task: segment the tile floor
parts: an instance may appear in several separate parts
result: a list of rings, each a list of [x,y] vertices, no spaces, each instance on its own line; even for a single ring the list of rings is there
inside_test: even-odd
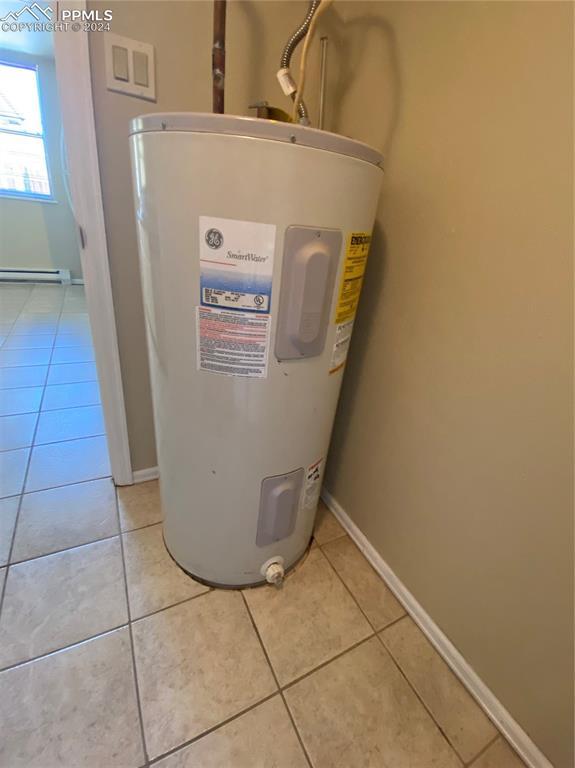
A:
[[[20,288],[0,289],[0,323],[6,337],[0,351],[1,392],[21,393],[2,396],[2,497],[0,508],[0,684],[0,768],[137,768],[152,764],[162,768],[496,768],[519,768],[523,765],[446,666],[333,517],[321,504],[313,547],[279,590],[268,586],[240,591],[211,590],[187,577],[172,561],[163,546],[158,485],[156,481],[114,490],[109,474],[83,297],[79,289]],[[74,350],[64,363],[55,351]]]
[[[108,476],[110,472],[103,419],[84,291],[82,286],[0,284],[0,498],[15,497],[23,491],[27,493]]]

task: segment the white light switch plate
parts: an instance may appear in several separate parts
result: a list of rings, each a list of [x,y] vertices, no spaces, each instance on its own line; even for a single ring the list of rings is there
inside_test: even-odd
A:
[[[115,92],[122,93],[151,101],[156,101],[155,84],[155,64],[154,47],[150,44],[137,41],[111,33],[104,33],[106,80],[107,89]],[[126,49],[128,61],[128,80],[114,78],[113,53],[113,46]],[[134,52],[145,54],[148,59],[148,86],[136,85],[134,77]]]

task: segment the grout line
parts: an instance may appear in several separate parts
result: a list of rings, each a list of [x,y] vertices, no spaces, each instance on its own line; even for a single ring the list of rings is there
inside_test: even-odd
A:
[[[6,387],[0,386],[0,393],[3,392],[12,391],[22,389],[32,389],[45,386],[48,373],[48,367],[49,367],[46,363],[45,365],[33,366],[20,366],[23,367],[32,367],[39,368],[46,367],[46,377],[43,384],[34,384],[22,386],[12,386]],[[0,367],[0,372],[8,369]]]
[[[324,545],[319,545],[323,555],[354,601],[370,625],[374,630],[374,634],[390,657],[409,687],[415,694],[450,747],[461,761],[464,762],[462,757],[449,738],[423,699],[402,669],[389,648],[386,645],[381,635],[390,627],[409,616],[402,605],[403,615],[385,625],[386,626],[378,630],[371,621],[329,558],[327,554],[323,551],[323,547],[328,545],[332,542],[325,542]],[[358,547],[358,550],[368,566],[372,567]],[[389,589],[382,578],[374,571],[385,587]],[[332,541],[340,540],[344,536],[331,540]],[[354,541],[352,545],[356,546]]]
[[[305,757],[310,767],[313,768],[313,764],[310,756],[306,747],[304,743],[303,738],[296,724],[295,720],[286,700],[283,690],[280,690],[280,693],[284,706],[286,712],[294,730]]]
[[[83,480],[76,481],[72,483],[66,483],[61,485],[30,491],[26,491],[15,494],[5,497],[1,497],[0,501],[6,498],[14,498],[21,495],[25,496],[43,492],[72,485],[80,485],[104,479],[112,479],[111,475],[107,475],[99,478],[91,478]]]
[[[77,405],[73,405],[63,406],[56,408],[46,408],[41,410],[41,413],[52,413],[56,411],[65,410],[72,410],[78,408],[92,407],[97,406],[101,406],[101,400],[96,401],[98,402],[86,403]],[[46,385],[46,389],[52,386],[76,386],[74,385],[62,384],[64,385]],[[95,383],[93,382],[82,382],[85,383]],[[19,413],[14,415],[20,415]]]
[[[205,585],[200,586],[206,586],[205,591],[163,607],[137,617],[129,619],[133,625],[134,624],[139,622],[144,619],[154,616],[166,610],[177,607],[197,599],[198,598],[206,595],[214,591],[214,589]],[[189,578],[193,580],[191,576]]]
[[[23,660],[0,669],[0,676],[4,673],[23,666],[49,657],[57,653],[69,650],[90,641],[100,638],[113,632],[128,627],[128,622],[118,625],[81,639],[67,645],[51,650],[28,659]]]
[[[47,491],[72,485],[76,485],[106,479],[112,479],[112,475],[104,475],[102,476],[92,477],[81,480],[78,480],[53,486],[49,486],[44,488],[39,488],[28,491],[20,491],[14,494],[10,494],[6,496],[0,497],[0,501],[25,495]],[[29,450],[31,454],[33,448],[37,447],[40,448],[46,445],[54,445],[59,443],[51,443],[47,444],[42,444],[35,446],[29,446],[19,449],[13,449],[14,451],[21,450]],[[77,438],[59,442],[74,442],[78,440],[89,439],[95,439],[91,437],[85,438]],[[98,438],[103,436],[94,436]]]
[[[327,555],[323,550],[323,546],[319,545],[321,553],[333,571],[336,576],[342,584],[347,592],[350,596],[374,632],[378,631],[376,627],[365,612],[357,599],[335,567]],[[371,566],[366,561],[367,565]],[[339,537],[338,539],[344,537]]]
[[[40,411],[38,407],[30,409],[32,410],[19,411],[8,413],[0,413],[0,418],[4,418],[6,417],[27,415],[33,413],[39,413]],[[28,389],[43,389],[45,385],[36,385],[38,386],[27,388]],[[3,390],[0,392],[9,391],[15,391],[13,390]]]
[[[135,528],[123,529],[122,528],[120,532],[122,536],[126,534],[131,533],[158,525],[162,524],[164,520],[158,520],[157,522],[151,523],[146,524]],[[115,488],[121,488],[130,487],[132,486],[118,486]],[[182,568],[181,570],[186,573]]]
[[[13,560],[8,564],[11,566],[22,565],[47,557],[68,552],[75,549],[79,549],[86,546],[111,540],[119,537],[119,533],[112,534],[88,541],[79,543],[60,549],[47,552],[19,560]]]
[[[36,411],[34,412],[30,412],[23,414],[15,414],[8,416],[0,417],[0,423],[3,418],[10,418],[13,416],[35,416],[34,427],[32,431],[33,436],[37,428],[40,412]],[[29,443],[31,444],[22,445],[4,449],[0,449],[0,455],[6,453],[23,450],[31,450],[33,444]],[[16,496],[21,495],[22,491],[18,494],[14,494],[11,496]],[[8,497],[2,497],[5,498],[10,498]]]
[[[518,758],[522,765],[524,765],[522,760],[517,753],[505,738],[499,729],[497,729],[497,733],[495,735],[476,755],[466,762],[461,757],[461,760],[465,766],[472,766],[481,756],[485,754],[489,748],[493,746],[498,739],[505,742],[513,752]]]
[[[125,595],[128,619],[128,626],[130,641],[130,648],[135,690],[143,752],[146,766],[149,764],[149,755],[146,742],[139,685],[134,647],[134,642],[131,609],[129,597],[128,584],[123,537],[120,532],[119,534],[122,565]],[[118,528],[121,532],[121,523],[119,509],[118,492],[116,487],[114,495]]]
[[[45,381],[45,386],[66,386],[78,384],[95,383],[99,383],[97,379],[84,380],[67,382],[60,382],[56,384],[50,384]],[[10,387],[0,387],[0,392],[11,391],[21,389],[31,389],[43,386],[41,383],[36,385],[30,385]],[[60,365],[79,365],[85,363],[65,363],[63,364],[51,364],[49,367],[48,364],[36,366],[19,366],[22,367],[41,367],[52,368],[57,367]],[[76,407],[82,407],[80,406],[66,406],[63,408]],[[46,375],[48,378],[49,372],[47,369]],[[7,370],[0,367],[0,370]],[[53,410],[59,410],[58,408]]]
[[[10,323],[10,325],[10,326],[9,330],[5,333],[2,332],[2,335],[5,337],[0,345],[0,349],[2,348],[12,332],[16,320],[13,321],[12,320],[11,324],[10,321],[5,321],[6,323]],[[21,312],[21,309],[19,313],[17,316],[18,317]]]
[[[393,594],[385,582],[377,572],[373,568],[365,556],[349,536],[346,532],[344,536],[338,537],[327,542],[322,545],[318,545],[324,556],[346,589],[353,599],[357,606],[371,626],[375,633],[381,632],[408,616],[407,612],[400,602],[400,606],[403,612],[402,615],[388,622],[381,627],[376,626],[366,613],[353,593],[335,566],[331,561],[328,554],[324,551],[324,547],[328,546],[334,542],[346,537],[350,540],[354,547],[356,547],[361,556],[368,566],[382,583],[387,591]]]
[[[51,388],[73,386],[77,384],[93,383],[98,381],[95,378],[94,380],[82,382],[61,382],[53,384],[47,384],[46,386]],[[73,366],[76,363],[72,363]],[[54,365],[59,365],[58,363]],[[66,406],[62,406],[65,408]],[[70,406],[73,407],[75,406]]]
[[[2,590],[0,597],[0,619],[1,621],[2,611],[6,590],[10,568],[18,563],[11,562],[15,539],[18,526],[23,499],[25,495],[29,495],[25,491],[27,481],[31,462],[34,444],[39,424],[39,418],[46,391],[49,372],[55,348],[56,336],[51,345],[48,362],[42,365],[46,365],[46,376],[42,390],[42,394],[37,412],[37,417],[32,439],[33,445],[27,449],[29,452],[20,493],[7,498],[13,498],[17,496],[19,499],[18,506],[11,538],[6,567],[6,573]],[[109,632],[127,625],[123,624],[113,628],[76,642],[62,648],[53,650],[49,652],[8,667],[6,667],[4,671],[41,658],[71,647],[87,640],[93,639]],[[31,493],[39,492],[43,490],[50,490],[54,487],[63,487],[69,485],[74,485],[92,481],[99,478],[89,478],[91,479],[73,483],[68,483],[48,488],[30,492]],[[114,534],[120,538],[120,547],[122,543],[119,526],[119,516],[116,503],[116,508],[118,527],[118,534]],[[72,549],[97,542],[93,541],[72,547],[66,549]],[[58,317],[57,325],[59,325],[62,315],[62,307]],[[47,556],[58,553],[46,553],[38,557]],[[27,366],[13,366],[16,367],[29,367]],[[30,560],[35,559],[39,558],[30,558]]]
[[[124,535],[156,526],[161,524],[161,522],[148,524],[136,529],[131,529],[128,531],[119,531],[115,533],[84,542],[80,542],[71,546],[43,553],[30,557],[19,560],[15,560],[0,567],[14,566],[33,561],[45,557],[65,552],[92,544],[109,540]],[[166,608],[162,608],[139,617],[134,620],[138,620],[154,614]],[[165,607],[171,607],[187,601],[199,595],[196,595]],[[37,493],[42,493],[45,491],[38,491],[26,494],[22,494],[22,496],[28,496]],[[83,481],[86,482],[93,482],[91,481]],[[16,498],[14,497],[6,497],[9,498]]]
[[[26,351],[45,350],[51,348],[51,344],[40,346],[6,347],[3,351]],[[90,341],[79,343],[68,345],[55,344],[55,348],[59,350],[66,349],[88,348],[92,348],[94,344]],[[51,334],[40,334],[48,339]],[[9,338],[15,338],[13,337],[7,337],[4,343],[4,345]],[[55,363],[55,365],[65,364],[67,363]],[[55,339],[58,340],[57,334]],[[20,366],[12,366],[16,368]]]
[[[62,443],[72,442],[76,440],[83,439],[87,439],[95,437],[106,437],[106,433],[104,432],[94,434],[65,438],[58,440],[52,440],[44,442],[35,442],[32,447],[38,447],[57,444]]]
[[[55,366],[60,365],[95,363],[95,357],[91,357],[87,359],[75,360],[67,360],[63,362],[51,363],[51,355],[48,361],[36,363],[26,362],[16,365],[0,365],[0,370],[27,367],[25,368],[34,367],[41,367],[53,365]],[[55,350],[85,348],[80,345],[75,347],[54,347]],[[13,349],[15,350],[1,350],[7,352],[35,351],[34,350],[23,350]],[[36,351],[44,351],[51,348],[41,348],[35,350]],[[73,383],[81,383],[79,382],[70,382]]]
[[[10,573],[10,563],[14,546],[20,515],[23,497],[25,490],[31,463],[34,448],[29,448],[26,465],[19,496],[19,500],[7,558],[8,565],[0,595],[0,624],[2,619],[2,613],[7,586]],[[41,410],[47,385],[45,380],[38,408],[38,415]],[[39,422],[38,416],[35,426],[32,438],[33,445],[37,433]],[[48,370],[53,356],[55,339],[54,338],[48,362]],[[61,317],[61,309],[60,311],[59,318]]]
[[[465,766],[470,766],[478,760],[496,741],[500,739],[506,743],[509,744],[505,739],[499,730],[497,730],[497,733],[472,759],[467,762],[463,761],[463,758],[461,758]],[[518,754],[513,750],[514,754]],[[520,757],[519,760],[522,762]]]
[[[41,336],[72,335],[81,332],[86,332],[87,328],[86,324],[78,325],[71,329],[61,331],[55,330],[46,330],[46,326],[53,326],[55,321],[44,322],[36,320],[33,320],[28,323],[28,327],[33,326],[28,330],[21,330],[14,325],[5,338]],[[34,330],[34,325],[36,326]]]
[[[0,414],[0,418],[5,418],[15,416],[21,416],[33,414],[48,413],[59,410],[69,410],[80,407],[90,407],[90,405],[98,405],[101,403],[97,403],[93,404],[89,404],[86,406],[70,406],[61,408],[47,409],[41,411],[37,409],[19,412],[11,413]],[[36,388],[42,388],[39,384]]]
[[[255,703],[222,721],[218,724],[211,727],[188,740],[167,751],[156,756],[150,761],[150,765],[156,765],[161,760],[184,749],[244,715],[258,707],[276,696],[280,695],[280,691],[276,691],[264,697]],[[235,768],[240,768],[236,766]]]
[[[287,713],[308,764],[309,768],[313,768],[312,762],[296,724],[285,698],[283,690],[280,684],[266,649],[245,595],[244,590],[240,590],[241,595],[252,626],[260,644],[262,651],[270,669]]]
[[[80,381],[61,381],[56,384],[46,384],[47,387],[53,387],[68,386],[72,384],[91,384],[98,381],[98,379],[83,379]],[[44,365],[28,365],[14,366],[18,368],[56,368],[60,365],[84,365],[84,363],[53,363],[49,367],[47,363]],[[27,384],[22,387],[4,387],[0,386],[0,392],[10,392],[14,389],[34,389],[37,387],[43,387],[43,384]],[[0,371],[5,371],[7,368],[0,368]],[[77,408],[79,406],[70,406],[73,408]],[[46,376],[48,376],[48,371],[46,371]]]
[[[410,618],[409,614],[405,613],[398,617],[399,618],[394,619],[387,623],[379,629],[378,628],[375,633],[380,634],[407,618]]]
[[[40,346],[12,347],[5,347],[3,351],[26,351],[43,350],[50,349],[51,345],[51,341],[50,343]],[[50,341],[50,334],[42,334],[46,341]],[[7,337],[3,344],[3,348],[9,338],[14,338],[15,337]]]
[[[322,662],[312,669],[287,683],[283,686],[282,691],[286,691],[300,682],[348,653],[377,636],[377,632],[372,632],[368,635],[337,654],[326,661]]]
[[[0,370],[8,370],[16,368],[29,367],[40,367],[49,366],[49,359],[43,362],[35,363],[25,362],[21,364],[17,365],[0,365]],[[13,352],[24,351],[26,350],[1,350],[4,352]],[[49,350],[49,348],[45,348],[43,351]]]
[[[70,485],[74,485],[86,482],[90,482],[109,478],[112,479],[112,475],[109,474],[87,478],[83,480],[77,480],[56,485],[33,489],[28,491],[24,491],[23,495],[65,487]],[[97,439],[95,438],[78,438],[73,440],[61,441],[68,443],[86,439],[86,440]],[[44,445],[31,446],[30,453],[32,453],[32,449],[37,448],[42,448],[47,447]],[[45,445],[55,445],[55,443]]]
[[[322,548],[342,539],[346,537],[350,538],[347,532],[345,530],[340,534],[336,535],[335,537],[321,543],[314,537],[314,539],[319,547]]]
[[[443,727],[437,720],[429,707],[414,685],[410,680],[391,651],[385,643],[380,633],[376,633],[377,638],[386,652],[389,656],[399,672],[406,682],[408,686],[413,692],[443,737],[450,748],[463,765],[464,760],[448,736]]]
[[[357,605],[360,610],[374,630],[375,635],[391,658],[408,685],[413,691],[451,748],[460,760],[464,763],[463,758],[449,738],[440,723],[437,721],[432,712],[402,669],[389,648],[386,645],[382,636],[383,632],[392,626],[405,619],[408,615],[402,605],[404,611],[403,615],[385,625],[382,629],[377,629],[363,610],[361,606],[335,567],[331,562],[327,554],[323,552],[323,547],[332,542],[327,542],[323,545],[319,545],[322,553]],[[358,550],[370,568],[372,567],[360,550]],[[387,589],[389,589],[379,574],[376,574]],[[344,537],[339,537],[331,541],[335,541]],[[473,758],[477,759],[477,755]]]

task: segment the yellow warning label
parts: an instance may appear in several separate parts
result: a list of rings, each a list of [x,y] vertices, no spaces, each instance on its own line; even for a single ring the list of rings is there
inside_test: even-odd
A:
[[[349,237],[346,250],[342,279],[336,309],[335,322],[339,324],[354,318],[357,309],[371,240],[371,233],[361,232],[352,232]]]

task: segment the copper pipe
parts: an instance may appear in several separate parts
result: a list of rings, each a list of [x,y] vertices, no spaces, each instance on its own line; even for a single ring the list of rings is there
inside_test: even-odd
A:
[[[226,22],[226,4],[227,0],[214,0],[213,29],[212,66],[213,90],[213,113],[224,113],[225,66],[225,44]]]

